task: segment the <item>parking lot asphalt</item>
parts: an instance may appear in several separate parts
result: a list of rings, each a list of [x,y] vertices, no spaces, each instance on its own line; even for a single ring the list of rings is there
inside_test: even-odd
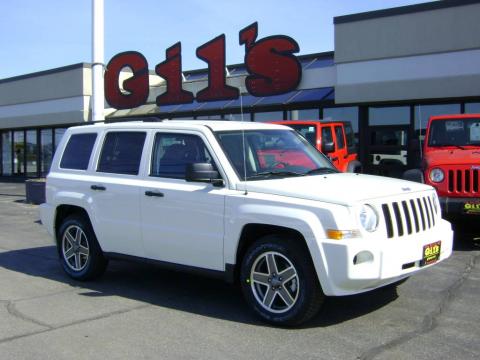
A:
[[[355,296],[328,298],[319,315],[301,328],[286,329],[267,326],[251,314],[237,287],[219,281],[132,263],[111,262],[105,275],[97,281],[81,283],[69,279],[60,267],[53,242],[40,224],[37,206],[25,203],[24,184],[0,183],[0,359],[258,359],[262,358],[295,359],[480,359],[480,248],[474,238],[480,236],[480,232],[467,226],[456,232],[454,253],[451,258],[412,277],[402,284]]]

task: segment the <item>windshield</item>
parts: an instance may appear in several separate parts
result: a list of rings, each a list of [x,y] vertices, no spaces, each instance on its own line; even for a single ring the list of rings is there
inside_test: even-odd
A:
[[[313,174],[337,172],[328,159],[293,130],[249,130],[245,131],[230,131],[217,133],[219,141],[240,179],[255,180],[277,177],[300,176]]]
[[[436,147],[443,146],[480,146],[480,118],[465,118],[461,119],[441,120],[435,120],[431,122],[429,133],[428,146]]]

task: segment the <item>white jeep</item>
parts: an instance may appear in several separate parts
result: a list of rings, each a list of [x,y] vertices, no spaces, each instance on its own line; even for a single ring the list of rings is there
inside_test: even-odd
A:
[[[292,129],[279,125],[244,122],[210,121],[167,121],[163,122],[130,122],[81,126],[68,129],[57,150],[47,180],[46,203],[41,205],[41,221],[56,240],[61,263],[67,274],[76,280],[87,280],[102,275],[109,259],[143,260],[186,270],[192,270],[240,283],[247,302],[265,320],[280,325],[295,325],[306,321],[317,313],[325,297],[360,293],[396,282],[451,256],[453,236],[450,224],[443,219],[435,189],[426,185],[389,178],[338,172],[325,157]]]

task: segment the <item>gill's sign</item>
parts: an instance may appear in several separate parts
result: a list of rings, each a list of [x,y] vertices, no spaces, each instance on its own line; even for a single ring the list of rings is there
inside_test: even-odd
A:
[[[299,52],[299,47],[296,41],[288,36],[278,35],[257,39],[258,29],[258,24],[254,23],[239,31],[239,44],[245,46],[245,54],[244,61],[248,75],[245,80],[246,89],[251,95],[261,97],[282,94],[295,89],[300,82],[302,70],[300,62],[294,54]],[[239,98],[239,89],[226,84],[225,63],[225,35],[223,34],[196,48],[196,56],[208,64],[208,86],[194,94],[182,88],[182,65],[181,42],[177,43],[166,50],[166,59],[155,66],[155,73],[166,80],[166,91],[156,97],[156,105],[186,104],[194,101],[203,102],[223,100],[233,100]],[[146,103],[149,93],[149,74],[147,61],[141,53],[133,51],[119,53],[114,56],[107,65],[105,76],[105,97],[110,106],[117,109],[125,109],[137,107]],[[133,76],[124,81],[121,87],[119,81],[120,74],[123,68],[128,68],[132,71]]]

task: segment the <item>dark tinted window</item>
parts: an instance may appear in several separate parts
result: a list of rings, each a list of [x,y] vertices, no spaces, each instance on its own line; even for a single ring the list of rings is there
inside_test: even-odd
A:
[[[345,146],[343,133],[342,128],[341,126],[335,126],[335,131],[337,142],[337,149],[343,149]]]
[[[215,165],[213,160],[204,143],[201,138],[195,135],[172,133],[158,133],[155,138],[155,142],[152,154],[152,166],[150,174],[152,176],[170,178],[184,179],[186,165],[190,163],[210,163]]]
[[[76,134],[71,136],[64,151],[60,165],[61,168],[69,169],[84,170],[88,169],[88,165],[92,151],[97,135],[96,133],[88,133],[86,134]]]
[[[140,161],[146,135],[144,132],[109,132],[106,136],[101,154],[97,171],[100,172],[124,174],[133,175],[137,175],[139,171]]]

